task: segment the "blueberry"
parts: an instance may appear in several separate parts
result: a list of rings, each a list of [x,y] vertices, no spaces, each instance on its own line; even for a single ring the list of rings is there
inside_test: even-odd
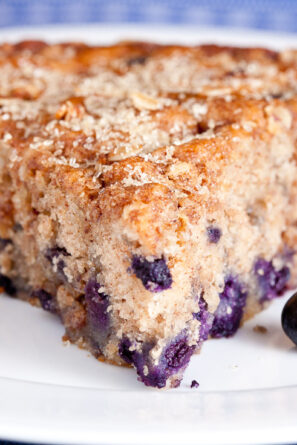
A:
[[[70,256],[70,255],[64,247],[60,247],[56,246],[52,248],[48,248],[45,253],[45,258],[46,256],[47,260],[51,262],[51,264],[54,264],[54,260],[55,258],[59,258],[56,264],[57,266],[57,270],[60,276],[64,279],[66,279],[66,276],[64,272],[65,264],[65,263],[61,257],[62,256]]]
[[[297,345],[297,293],[295,293],[287,302],[284,307],[282,312],[281,319],[283,329],[287,336]]]
[[[126,62],[129,67],[135,65],[144,65],[148,57],[147,56],[143,56],[139,55],[141,56],[136,56],[131,58],[126,61],[128,62]]]
[[[0,238],[0,251],[4,250],[5,248],[8,244],[12,244],[12,241],[9,239],[4,238]]]
[[[199,300],[199,312],[193,314],[193,317],[197,319],[201,323],[199,337],[201,342],[206,340],[208,337],[211,328],[213,323],[213,320],[214,316],[210,313],[208,311],[208,307],[207,303],[204,299],[202,295]]]
[[[23,230],[23,227],[20,223],[16,222],[13,227],[13,231],[15,232],[19,232]]]
[[[192,380],[191,384],[191,388],[198,388],[199,387],[199,383],[195,380]]]
[[[127,363],[134,366],[136,370],[140,380],[147,386],[162,388],[166,386],[167,373],[163,364],[163,363],[156,365],[152,365],[149,354],[154,345],[151,343],[144,343],[136,342],[132,343],[128,338],[124,337],[119,345],[119,354],[122,359]]]
[[[286,245],[284,245],[281,257],[287,263],[289,263],[293,261],[294,257],[295,253],[296,255],[296,250]]]
[[[247,293],[243,285],[238,280],[236,277],[230,276],[226,278],[224,290],[220,295],[220,302],[215,312],[213,324],[211,330],[211,334],[213,338],[229,337],[235,334],[235,333],[239,327],[247,297]]]
[[[2,287],[6,293],[12,296],[17,292],[15,291],[17,291],[10,278],[2,274],[0,274],[0,293]]]
[[[132,270],[135,274],[142,282],[146,289],[152,292],[159,292],[167,289],[171,287],[173,280],[169,269],[164,258],[155,259],[154,261],[149,261],[143,257],[134,255],[132,261]]]
[[[32,297],[38,298],[43,309],[50,312],[55,312],[55,304],[53,298],[53,296],[43,289],[39,289],[32,292]]]
[[[119,354],[122,359],[127,363],[129,364],[133,364],[135,360],[134,358],[135,354],[135,351],[131,350],[130,349],[131,345],[132,345],[130,340],[127,338],[125,338],[120,342],[119,347]]]
[[[166,362],[168,368],[177,370],[182,368],[188,363],[193,352],[194,347],[188,345],[187,339],[185,338],[180,338],[171,343],[165,350],[164,355]]]
[[[217,227],[213,226],[209,226],[207,229],[207,233],[208,239],[210,243],[218,243],[218,242],[220,239],[222,234],[220,229]]]
[[[88,317],[90,321],[95,328],[107,328],[109,323],[109,315],[107,311],[109,304],[109,296],[100,290],[102,286],[93,278],[91,278],[86,285],[85,290],[85,299],[87,307],[87,311]]]
[[[267,261],[261,258],[260,257],[255,264],[254,270],[255,272],[260,290],[260,302],[268,301],[273,299],[281,295],[286,290],[286,286],[288,281],[290,277],[290,269],[286,266],[278,270],[274,266],[272,261]]]
[[[53,262],[53,259],[61,255],[64,256],[70,256],[70,255],[64,247],[62,247],[54,246],[56,247],[48,248],[46,251],[45,255],[48,260],[52,262]]]
[[[157,364],[153,363],[149,353],[154,346],[154,343],[144,343],[136,342],[132,343],[128,338],[123,338],[119,346],[119,354],[121,358],[129,364],[133,364],[139,376],[139,379],[147,386],[162,388],[166,386],[167,379],[172,375],[176,374],[179,370],[184,368],[188,363],[192,354],[194,353],[195,346],[190,346],[187,342],[187,338],[183,335],[179,335],[165,347]]]

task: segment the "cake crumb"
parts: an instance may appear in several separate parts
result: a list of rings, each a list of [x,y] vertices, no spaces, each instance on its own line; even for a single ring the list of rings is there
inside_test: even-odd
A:
[[[239,366],[238,368],[238,365],[234,364],[235,365],[230,365],[230,368],[234,370],[238,370]]]
[[[253,331],[257,333],[264,334],[266,334],[268,330],[267,329],[266,327],[259,325],[257,325],[253,327]]]
[[[70,341],[67,335],[64,335],[62,338],[63,346],[65,346],[65,347],[70,345]]]

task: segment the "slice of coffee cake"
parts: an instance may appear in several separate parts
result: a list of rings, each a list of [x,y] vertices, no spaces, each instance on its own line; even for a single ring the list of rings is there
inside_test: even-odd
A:
[[[277,53],[260,49],[221,48],[213,46],[185,47],[135,43],[124,43],[109,47],[91,47],[81,44],[48,45],[42,42],[22,42],[15,45],[3,44],[0,49],[0,285],[7,293],[39,305],[60,317],[71,341],[90,350],[95,356],[117,364],[129,364],[135,367],[139,377],[146,385],[160,388],[178,386],[191,356],[209,336],[220,337],[234,334],[241,322],[263,308],[271,300],[296,283],[295,245],[297,224],[295,147],[297,122],[296,79],[296,52]]]

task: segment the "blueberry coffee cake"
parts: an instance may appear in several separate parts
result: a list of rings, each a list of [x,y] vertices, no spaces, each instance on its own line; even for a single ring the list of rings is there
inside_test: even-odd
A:
[[[50,45],[35,40],[15,44],[1,44],[0,52],[0,287],[8,294],[28,301],[59,316],[70,341],[89,350],[96,357],[118,365],[132,365],[145,385],[160,388],[178,386],[191,357],[208,337],[228,337],[233,335],[241,324],[289,287],[296,285],[297,271],[295,252],[297,237],[297,169],[296,165],[297,113],[297,51],[275,52],[259,48],[246,49],[208,45],[195,47],[165,46],[147,43],[127,42],[108,47],[92,47],[78,43]]]

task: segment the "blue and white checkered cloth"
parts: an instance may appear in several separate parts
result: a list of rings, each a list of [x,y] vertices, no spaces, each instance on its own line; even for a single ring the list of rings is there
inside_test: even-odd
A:
[[[220,26],[249,28],[293,32],[297,32],[297,0],[0,0],[0,27],[5,27],[27,25],[38,25],[62,23],[124,23],[187,24],[201,26]],[[0,441],[0,445],[8,445],[8,442]]]
[[[209,26],[227,26],[260,29],[266,29],[291,32],[297,32],[297,0],[291,0],[0,0],[0,27],[26,25],[38,25],[58,23],[90,23],[94,22],[117,23],[152,23],[185,24]]]

